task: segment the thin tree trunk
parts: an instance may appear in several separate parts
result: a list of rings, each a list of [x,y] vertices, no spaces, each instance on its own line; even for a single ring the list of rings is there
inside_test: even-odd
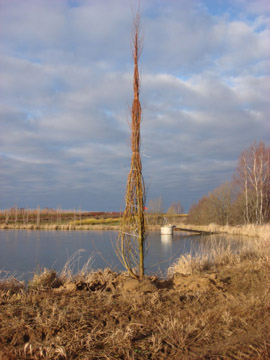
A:
[[[262,224],[263,222],[263,212],[264,194],[264,188],[263,190],[264,185],[263,168],[263,154],[262,149],[260,149],[259,160],[260,169],[259,170],[259,187],[260,195],[259,193],[260,198],[259,203],[260,201],[259,214],[259,224]]]
[[[245,170],[245,202],[245,220],[246,224],[248,224],[250,220],[249,217],[249,209],[248,192],[248,182],[247,165],[247,157],[245,153],[243,160],[244,160]]]
[[[15,208],[15,221],[14,219],[15,223],[15,227],[16,226],[18,217],[18,209],[16,205]]]
[[[134,64],[133,89],[133,95],[134,95],[131,114],[132,122],[131,146],[132,150],[130,171],[128,176],[126,189],[125,208],[123,219],[119,235],[119,252],[122,262],[132,277],[143,279],[144,275],[145,237],[146,239],[144,206],[145,202],[145,190],[142,172],[142,168],[140,154],[140,136],[141,114],[141,107],[139,97],[140,91],[140,84],[138,64],[142,48],[140,33],[140,15],[138,12],[134,18],[133,54]]]
[[[38,206],[37,211],[36,224],[38,228],[40,225],[40,206]]]

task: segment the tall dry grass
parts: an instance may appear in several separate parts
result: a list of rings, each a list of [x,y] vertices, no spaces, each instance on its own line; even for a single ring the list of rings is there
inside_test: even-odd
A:
[[[212,223],[208,225],[205,225],[182,224],[179,226],[184,229],[190,229],[212,233],[225,233],[231,235],[239,235],[253,237],[258,237],[266,239],[270,239],[270,224],[258,225],[253,224],[236,226],[224,225],[225,226],[214,224],[216,223]]]
[[[4,224],[0,225],[0,229],[3,230],[13,229],[20,230],[65,230],[63,231],[72,230],[70,231],[77,230],[118,230],[119,226],[117,221],[110,222],[110,221],[105,222],[99,221],[101,222],[97,222],[93,221],[95,222],[87,222],[84,224],[80,225],[71,223],[69,224],[64,224],[60,225],[54,224],[42,224],[38,226],[33,224],[27,224],[29,225],[22,224],[18,225],[8,224],[9,225]]]
[[[182,255],[168,270],[168,276],[173,276],[173,274],[178,273],[189,275],[206,271],[212,271],[216,270],[220,267],[227,266],[235,267],[242,263],[246,259],[254,260],[256,262],[268,262],[270,259],[270,240],[266,237],[259,237],[248,239],[250,240],[240,238],[235,245],[224,241],[217,236],[213,235],[204,237],[204,241],[196,251]],[[207,227],[207,231],[213,229],[213,227]]]
[[[17,279],[14,274],[11,274],[10,272],[2,270],[0,270],[0,292],[3,291],[3,292],[7,291],[11,293],[17,292],[25,289],[25,285],[24,282]]]

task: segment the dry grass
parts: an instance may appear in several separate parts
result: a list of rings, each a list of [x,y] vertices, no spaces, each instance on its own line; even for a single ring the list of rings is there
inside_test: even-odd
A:
[[[94,230],[92,231],[99,230],[103,231],[108,230],[116,230],[120,227],[119,226],[117,221],[113,222],[104,222],[100,221],[99,223],[97,222],[90,223],[86,224],[78,225],[72,223],[63,225],[51,224],[46,224],[37,226],[32,224],[24,225],[26,224],[16,225],[16,226],[12,224],[8,225],[0,225],[0,229],[5,230],[9,229],[26,230],[65,230],[63,231],[69,230],[73,231],[74,230]]]
[[[232,235],[240,235],[252,237],[258,237],[266,239],[270,239],[270,224],[258,225],[253,224],[245,225],[234,226],[226,225],[224,226],[213,223],[212,224],[206,225],[197,225],[189,224],[185,225],[181,224],[181,228],[193,229],[194,230],[203,231],[213,233],[224,233]]]
[[[0,271],[0,292],[16,293],[25,289],[25,285],[23,281],[20,281],[15,278],[16,277],[9,275],[11,274],[5,271]]]
[[[205,239],[201,246],[197,249],[195,254],[188,253],[181,256],[168,270],[168,275],[171,276],[175,273],[180,273],[188,275],[205,271],[216,271],[221,267],[228,266],[237,267],[243,260],[248,259],[252,261],[259,262],[263,261],[267,263],[270,261],[269,240],[265,238],[245,239],[241,241],[241,239],[237,240],[238,243],[237,248],[233,249],[233,244],[225,242],[217,236],[211,235],[212,236],[202,237]]]
[[[44,270],[40,275],[35,275],[29,287],[25,288],[22,283],[4,276],[0,284],[0,360],[79,359],[125,359],[129,360],[150,359],[175,359],[265,360],[270,358],[270,290],[269,277],[270,273],[269,252],[266,242],[259,241],[251,247],[244,247],[235,255],[230,249],[221,247],[212,250],[211,261],[206,258],[206,253],[199,258],[183,257],[171,271],[171,276],[166,280],[161,280],[155,277],[147,278],[142,281],[132,279],[125,273],[118,274],[108,269],[91,273],[91,259],[80,274],[71,275],[74,259],[70,259],[60,276],[51,270]]]

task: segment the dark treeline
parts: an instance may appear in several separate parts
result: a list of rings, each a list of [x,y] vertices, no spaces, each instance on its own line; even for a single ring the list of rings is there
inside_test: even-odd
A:
[[[195,224],[206,225],[212,223],[223,225],[254,224],[260,225],[269,222],[270,218],[270,146],[266,147],[264,143],[260,142],[259,144],[254,144],[240,154],[237,167],[231,181],[223,184],[205,196],[197,203],[193,204],[189,212],[189,222]]]

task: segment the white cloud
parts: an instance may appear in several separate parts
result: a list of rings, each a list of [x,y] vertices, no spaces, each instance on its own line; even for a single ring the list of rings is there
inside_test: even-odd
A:
[[[252,0],[236,0],[237,3],[245,9],[248,13],[259,14],[263,14],[268,13],[269,16],[270,10],[270,5],[268,1],[262,0],[256,0],[256,2],[255,2]]]
[[[255,31],[252,26],[242,21],[233,21],[229,22],[221,22],[216,25],[215,31],[219,40],[218,42],[221,49],[220,53],[216,61],[216,68],[222,72],[233,73],[244,73],[248,74],[253,67],[259,62],[269,59],[268,50],[270,45],[269,34],[269,30],[265,30],[260,32]]]
[[[71,207],[94,200],[95,208],[117,210],[122,202],[130,158],[128,120],[132,97],[132,65],[130,39],[132,15],[130,3],[124,0],[95,2],[76,1],[77,6],[71,7],[68,1],[16,0],[8,2],[0,0],[1,11],[0,56],[0,146],[2,178],[0,196],[2,207],[28,203],[55,206],[59,205]],[[232,2],[220,12],[214,11],[215,2],[149,0],[141,2],[143,14],[144,48],[141,60],[143,121],[142,126],[142,156],[146,182],[150,184],[148,197],[163,195],[166,204],[180,197],[186,208],[196,199],[230,177],[240,151],[256,140],[268,141],[269,87],[269,34],[270,16],[266,5],[259,0],[256,10],[252,1]]]

